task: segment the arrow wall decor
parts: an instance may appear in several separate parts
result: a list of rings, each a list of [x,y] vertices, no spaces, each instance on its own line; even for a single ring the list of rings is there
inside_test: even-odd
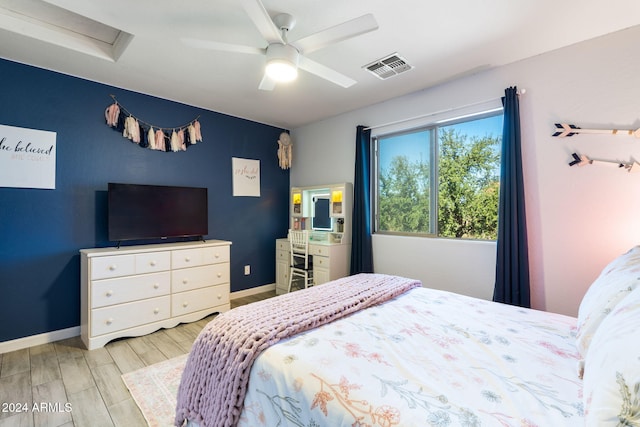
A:
[[[633,136],[640,139],[640,129],[632,130],[604,129],[583,129],[579,127],[572,124],[555,123],[556,131],[552,136],[557,137],[570,137],[577,134],[608,134],[617,135],[617,134]]]
[[[596,164],[611,166],[619,168],[633,173],[640,172],[640,164],[634,161],[626,163],[621,162],[617,161],[605,160],[599,160],[591,159],[584,155],[579,155],[576,153],[572,153],[573,160],[569,162],[569,166],[575,166],[573,165],[582,166]]]

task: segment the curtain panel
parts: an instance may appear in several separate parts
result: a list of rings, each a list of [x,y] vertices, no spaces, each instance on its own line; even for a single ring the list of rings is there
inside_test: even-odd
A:
[[[350,270],[350,274],[367,273],[373,273],[372,234],[371,187],[371,130],[361,125],[356,128],[356,150],[354,184],[354,198],[352,218],[352,244]]]
[[[504,118],[502,144],[497,246],[496,277],[493,301],[500,302],[530,308],[530,282],[527,233],[525,211],[525,200],[521,148],[521,137],[518,94],[516,86],[505,89],[505,95],[503,99],[504,113]]]

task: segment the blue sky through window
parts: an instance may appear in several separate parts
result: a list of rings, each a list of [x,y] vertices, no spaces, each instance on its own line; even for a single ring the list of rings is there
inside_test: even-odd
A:
[[[429,137],[431,130],[421,130],[421,131],[380,138],[379,157],[381,171],[387,171],[394,157],[399,156],[407,156],[411,162],[421,160],[428,161],[430,157]],[[452,127],[458,130],[463,134],[467,134],[470,139],[474,137],[497,136],[501,138],[503,125],[503,115],[499,114],[494,116],[484,118],[441,127],[445,129]]]

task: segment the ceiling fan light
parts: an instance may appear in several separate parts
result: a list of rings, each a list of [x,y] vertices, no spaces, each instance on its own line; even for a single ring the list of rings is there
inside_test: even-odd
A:
[[[299,53],[293,46],[279,43],[272,43],[267,47],[266,58],[266,67],[265,72],[268,77],[277,82],[288,82],[296,79],[299,57]]]
[[[278,82],[289,82],[295,80],[297,77],[297,67],[292,63],[286,60],[282,59],[273,59],[267,62],[265,73],[266,72],[269,77]]]

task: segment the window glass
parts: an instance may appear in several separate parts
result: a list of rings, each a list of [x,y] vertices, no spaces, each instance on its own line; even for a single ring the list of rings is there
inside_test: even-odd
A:
[[[377,164],[375,180],[376,186],[376,233],[415,234],[454,238],[477,239],[496,239],[498,209],[502,114],[477,117],[469,120],[446,123],[375,138]]]

